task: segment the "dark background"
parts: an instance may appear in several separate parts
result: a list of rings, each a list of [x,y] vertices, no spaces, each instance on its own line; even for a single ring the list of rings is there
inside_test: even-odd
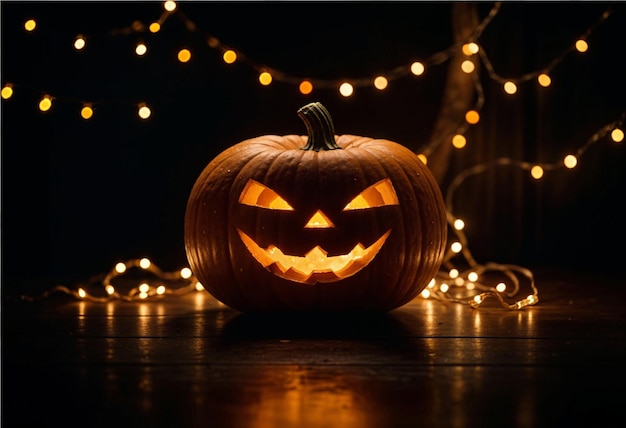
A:
[[[114,29],[129,27],[136,19],[148,25],[162,14],[162,3],[2,2],[2,83],[14,83],[14,98],[2,101],[2,272],[4,293],[41,291],[59,283],[71,283],[108,270],[116,261],[147,256],[164,269],[178,269],[186,264],[183,242],[183,220],[186,201],[197,175],[216,154],[241,140],[265,134],[305,134],[305,130],[295,111],[309,101],[320,101],[332,112],[337,132],[392,139],[418,152],[430,140],[441,107],[449,62],[430,67],[421,78],[410,76],[392,82],[386,91],[359,87],[351,98],[342,98],[335,89],[320,89],[305,97],[294,86],[276,81],[266,88],[257,83],[257,70],[240,62],[226,66],[219,51],[210,48],[203,37],[187,31],[178,17],[170,16],[159,33],[111,34]],[[533,162],[553,163],[584,144],[592,134],[626,110],[626,15],[623,3],[505,3],[479,40],[500,75],[516,77],[546,66],[599,18],[609,5],[615,11],[589,38],[590,50],[584,54],[571,53],[551,72],[552,86],[540,89],[533,81],[520,84],[517,96],[508,96],[480,69],[486,97],[481,122],[467,131],[468,147],[451,153],[442,190],[461,169],[502,156]],[[518,168],[497,167],[467,181],[457,193],[463,194],[455,211],[466,221],[470,247],[479,262],[492,261],[621,275],[626,237],[622,204],[626,182],[626,147],[604,138],[589,148],[574,170],[557,169],[536,182]],[[446,49],[453,44],[450,3],[347,3],[189,2],[178,6],[202,30],[258,62],[297,76],[334,79],[370,77]],[[43,92],[57,97],[50,112],[40,113],[36,106]],[[82,101],[94,101],[95,116],[87,122],[78,117]],[[136,117],[136,103],[148,102],[154,114],[145,122]],[[86,50],[77,53],[71,45],[77,33],[88,37]],[[175,53],[186,46],[194,55],[188,64],[178,63]],[[133,52],[138,40],[147,42],[149,53],[140,59]],[[33,16],[39,25],[32,34],[23,30],[23,22]],[[493,3],[477,3],[479,18],[485,18]]]

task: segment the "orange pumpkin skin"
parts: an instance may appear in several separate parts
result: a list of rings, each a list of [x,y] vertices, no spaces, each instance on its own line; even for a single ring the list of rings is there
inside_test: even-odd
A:
[[[335,149],[301,150],[312,140],[308,122],[309,136],[263,136],[246,140],[224,151],[208,164],[195,183],[189,197],[185,218],[185,247],[190,267],[204,288],[218,300],[235,309],[248,312],[293,311],[338,311],[367,310],[388,311],[409,302],[423,290],[439,269],[445,249],[447,228],[445,206],[438,186],[432,175],[415,154],[403,146],[387,140],[348,135],[325,137]],[[271,249],[301,259],[316,247],[331,256],[348,254],[358,243],[363,248],[376,247],[376,253],[351,264],[359,268],[349,275],[315,271],[308,279],[294,280],[282,265],[267,260]],[[346,209],[348,203],[366,189],[381,181],[392,184],[397,201],[361,209]],[[270,209],[255,203],[246,202],[244,191],[249,183],[280,196],[290,209]],[[316,212],[322,212],[330,225],[312,227],[310,221]],[[253,256],[251,247],[255,245],[262,249],[261,259]]]

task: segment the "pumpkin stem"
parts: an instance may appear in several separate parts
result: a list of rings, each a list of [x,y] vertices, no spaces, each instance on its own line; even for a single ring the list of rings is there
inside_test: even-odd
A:
[[[313,151],[341,149],[335,142],[335,133],[332,119],[327,109],[320,102],[314,102],[301,107],[297,112],[299,117],[304,121],[308,134],[308,140],[306,145],[300,149],[304,150],[315,150]]]

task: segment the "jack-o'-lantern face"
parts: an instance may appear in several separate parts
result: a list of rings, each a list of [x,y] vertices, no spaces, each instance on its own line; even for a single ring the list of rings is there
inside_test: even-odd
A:
[[[264,248],[240,228],[236,229],[246,248],[258,263],[277,276],[294,282],[311,284],[336,282],[355,274],[367,266],[376,256],[391,233],[391,227],[387,230],[372,243],[366,246],[360,242],[356,242],[349,252],[329,256],[327,250],[313,243],[311,249],[303,255],[295,254],[287,254],[278,246],[271,244]],[[386,178],[371,185],[352,198],[343,206],[342,211],[375,209],[380,207],[399,204],[397,195],[390,179]],[[238,203],[267,210],[295,211],[292,205],[271,188],[257,181],[249,179],[239,197]],[[336,229],[332,219],[319,208],[308,219],[303,225],[303,229]],[[334,230],[340,235],[341,230]]]

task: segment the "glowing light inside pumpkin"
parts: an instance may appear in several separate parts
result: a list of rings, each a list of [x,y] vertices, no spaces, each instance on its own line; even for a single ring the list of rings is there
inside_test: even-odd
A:
[[[389,230],[370,246],[366,248],[360,243],[356,244],[351,251],[345,254],[333,256],[328,256],[326,251],[318,245],[302,256],[284,254],[280,248],[271,245],[266,249],[261,248],[253,239],[238,229],[241,240],[254,258],[265,268],[277,276],[291,281],[310,284],[336,282],[355,274],[370,263],[382,247],[391,231]]]
[[[294,209],[288,203],[273,190],[254,180],[250,179],[247,183],[239,198],[239,203],[247,205],[278,210],[287,210],[291,211]]]
[[[388,205],[398,205],[399,203],[398,199],[390,179],[386,178],[370,186],[363,191],[349,202],[342,210],[348,210],[363,209],[383,206]]]
[[[309,220],[305,226],[305,228],[330,228],[335,227],[328,217],[319,209]]]

